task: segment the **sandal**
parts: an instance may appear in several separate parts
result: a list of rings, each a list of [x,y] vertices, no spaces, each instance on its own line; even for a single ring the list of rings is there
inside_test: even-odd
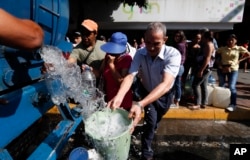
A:
[[[200,107],[201,109],[205,109],[206,107],[206,105],[201,105]]]
[[[196,110],[200,109],[200,105],[194,105],[192,106],[188,106],[188,108],[192,110]]]

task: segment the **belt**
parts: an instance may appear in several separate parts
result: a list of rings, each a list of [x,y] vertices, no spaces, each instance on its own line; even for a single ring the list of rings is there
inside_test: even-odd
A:
[[[222,67],[230,67],[232,65],[230,64],[224,64],[226,65],[222,65]]]

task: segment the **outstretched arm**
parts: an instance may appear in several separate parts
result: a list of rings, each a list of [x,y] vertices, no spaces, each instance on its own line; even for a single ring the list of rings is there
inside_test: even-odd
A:
[[[21,19],[14,16],[10,14],[4,10],[0,8],[0,44],[15,48],[29,50],[37,49],[37,48],[41,47],[41,46],[43,42],[44,34],[42,29],[38,24],[31,20],[27,19]]]

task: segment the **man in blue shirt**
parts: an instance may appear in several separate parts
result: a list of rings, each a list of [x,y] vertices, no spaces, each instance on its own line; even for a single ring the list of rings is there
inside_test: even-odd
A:
[[[112,100],[108,102],[108,107],[113,108],[111,109],[119,108],[124,97],[127,92],[130,88],[133,82],[133,80],[139,69],[140,69],[140,76],[142,80],[143,87],[145,88],[145,94],[144,98],[139,101],[133,103],[129,115],[130,118],[134,118],[134,127],[140,121],[143,110],[145,111],[144,120],[142,139],[142,159],[153,159],[153,151],[151,147],[152,141],[154,137],[154,134],[158,124],[163,116],[168,110],[173,98],[172,88],[174,83],[175,78],[178,73],[181,61],[181,56],[178,50],[172,47],[164,45],[167,39],[166,34],[166,26],[159,22],[154,22],[149,24],[145,33],[145,42],[146,46],[142,49],[138,50],[133,59],[131,66],[129,70],[129,74],[125,77],[117,94]]]

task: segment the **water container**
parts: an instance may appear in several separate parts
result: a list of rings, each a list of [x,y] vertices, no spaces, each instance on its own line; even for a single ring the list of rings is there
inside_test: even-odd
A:
[[[89,67],[87,67],[83,70],[82,75],[82,84],[84,89],[83,93],[86,97],[93,98],[96,96],[96,78],[94,74]]]
[[[76,147],[78,148],[73,149],[70,154],[69,156],[69,160],[87,160],[89,159],[88,152],[85,148],[81,147]]]
[[[228,88],[220,87],[215,87],[213,93],[213,106],[221,108],[225,108],[229,106],[228,105],[230,104],[230,99],[231,93],[229,89]]]
[[[208,78],[208,83],[211,84],[215,84],[216,82],[216,80],[212,74],[210,74]]]
[[[192,75],[188,75],[188,76],[184,84],[184,88],[183,92],[182,92],[184,97],[186,97],[193,96],[193,92],[192,85],[194,77]]]
[[[104,110],[93,113],[90,117],[86,119],[85,124],[85,129],[86,133],[90,138],[90,139],[94,144],[95,148],[101,155],[105,160],[124,160],[128,159],[129,152],[131,139],[130,128],[132,124],[132,119],[128,119],[128,112],[125,110],[121,109],[117,109],[113,111],[110,110],[105,108]]]
[[[60,103],[65,103],[66,101],[65,88],[61,80],[61,76],[59,75],[53,75],[45,74],[45,76],[46,86],[51,97],[52,102],[56,105],[60,105]]]
[[[209,85],[207,86],[208,96],[208,105],[212,105],[213,103],[213,95],[214,87]]]

